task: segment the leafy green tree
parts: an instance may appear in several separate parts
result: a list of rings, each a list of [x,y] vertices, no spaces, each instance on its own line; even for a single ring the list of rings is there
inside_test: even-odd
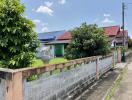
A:
[[[128,48],[132,48],[132,39],[130,37],[128,40]]]
[[[105,55],[110,52],[110,47],[109,43],[108,38],[105,34],[102,28],[98,28],[98,26],[96,25],[88,25],[85,23],[84,23],[79,27],[75,28],[72,30],[71,31],[72,35],[72,39],[70,44],[68,45],[66,49],[66,53],[65,55],[67,59],[73,59],[85,57],[99,55]]]
[[[37,35],[34,31],[33,29],[35,26],[32,21],[24,17],[23,12],[24,14],[25,7],[21,4],[19,0],[1,0],[0,3],[0,60],[2,64],[3,67],[15,69],[18,68],[28,67],[32,62],[35,56],[36,49],[38,46]]]

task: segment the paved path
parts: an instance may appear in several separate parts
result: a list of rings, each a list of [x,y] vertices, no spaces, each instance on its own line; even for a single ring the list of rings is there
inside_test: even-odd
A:
[[[128,73],[127,74],[121,82],[121,84],[115,95],[112,99],[113,100],[132,100],[132,61],[129,65],[128,63]]]
[[[125,68],[123,67],[127,64],[125,63],[120,63],[116,65],[116,67],[117,69],[113,71],[108,72],[99,82],[98,81],[96,85],[95,85],[90,89],[89,89],[83,93],[76,99],[74,100],[102,100],[102,99],[106,93],[107,91],[111,86],[117,77],[120,71],[120,69]]]

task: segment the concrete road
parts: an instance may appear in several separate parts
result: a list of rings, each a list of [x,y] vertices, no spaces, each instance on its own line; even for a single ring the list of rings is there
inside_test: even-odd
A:
[[[127,74],[121,82],[121,84],[115,95],[112,99],[113,100],[132,100],[132,61],[129,65],[128,63],[128,73]]]

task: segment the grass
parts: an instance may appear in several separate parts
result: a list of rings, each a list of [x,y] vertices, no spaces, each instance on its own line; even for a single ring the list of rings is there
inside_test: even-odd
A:
[[[37,67],[45,64],[44,63],[41,59],[34,59],[32,64],[30,65],[33,67]],[[0,62],[0,69],[2,67],[1,60]]]
[[[44,65],[44,62],[40,59],[34,59],[32,65],[30,66],[35,67],[39,66]]]
[[[30,65],[33,67],[37,67],[41,66],[45,64],[41,59],[36,59],[38,58],[34,59],[32,64]],[[53,64],[60,63],[68,61],[67,60],[63,58],[54,58],[50,60],[49,63],[49,64]],[[31,81],[35,80],[40,76],[38,75],[32,75],[28,77],[27,80],[27,81]],[[59,70],[55,70],[54,72],[53,70],[53,74],[55,74],[59,73]],[[1,66],[1,61],[0,63],[0,68]]]
[[[49,63],[49,64],[53,64],[65,62],[68,60],[64,58],[54,58],[50,60]],[[44,62],[40,59],[36,59],[38,58],[34,59],[32,64],[31,65],[32,67],[36,67],[44,65]],[[1,60],[0,62],[0,68],[1,66]]]
[[[68,60],[64,58],[54,58],[50,60],[49,63],[49,64],[53,64],[65,62]],[[34,60],[31,66],[34,67],[36,67],[44,65],[44,62],[40,59],[34,59]]]
[[[110,89],[109,89],[107,94],[105,98],[105,100],[111,100],[114,95],[115,95],[116,91],[120,86],[120,84],[125,75],[126,75],[127,71],[127,67],[125,67],[120,73],[117,78],[114,82]]]
[[[50,60],[49,63],[49,64],[53,64],[65,62],[67,61],[67,59],[61,58],[54,58]],[[44,62],[40,59],[34,59],[33,64],[30,66],[35,67],[36,67],[44,65]],[[32,75],[28,77],[27,80],[29,82],[35,80],[40,76],[38,75]],[[53,74],[56,74],[60,72],[60,70],[58,69],[56,70],[55,71],[54,69]]]
[[[54,58],[50,60],[49,63],[50,64],[62,63],[67,61],[67,59],[63,58]]]

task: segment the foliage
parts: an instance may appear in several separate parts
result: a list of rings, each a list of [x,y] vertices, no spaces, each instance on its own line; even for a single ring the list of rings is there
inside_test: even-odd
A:
[[[3,66],[8,68],[12,68],[13,69],[26,67],[31,64],[31,63],[34,58],[37,46],[38,46],[37,35],[34,31],[33,29],[35,26],[32,21],[29,20],[25,18],[23,14],[24,12],[24,7],[20,2],[19,0],[1,0],[0,5],[0,61],[1,61]]]
[[[49,64],[53,64],[65,62],[68,60],[64,58],[54,58],[50,60],[49,63]]]
[[[127,49],[127,48],[123,46],[116,46],[115,48],[116,50],[120,49],[122,53],[128,50]]]
[[[132,39],[130,38],[129,37],[128,44],[128,48],[132,48]]]
[[[98,28],[98,26],[96,25],[88,25],[85,23],[84,23],[79,27],[75,28],[72,30],[71,31],[72,35],[72,39],[70,44],[67,47],[66,51],[66,55],[65,55],[67,59],[73,59],[85,57],[97,55],[105,55],[110,52],[110,47],[109,43],[108,38],[105,34],[102,28]]]
[[[0,69],[2,66],[2,64],[0,60]]]

